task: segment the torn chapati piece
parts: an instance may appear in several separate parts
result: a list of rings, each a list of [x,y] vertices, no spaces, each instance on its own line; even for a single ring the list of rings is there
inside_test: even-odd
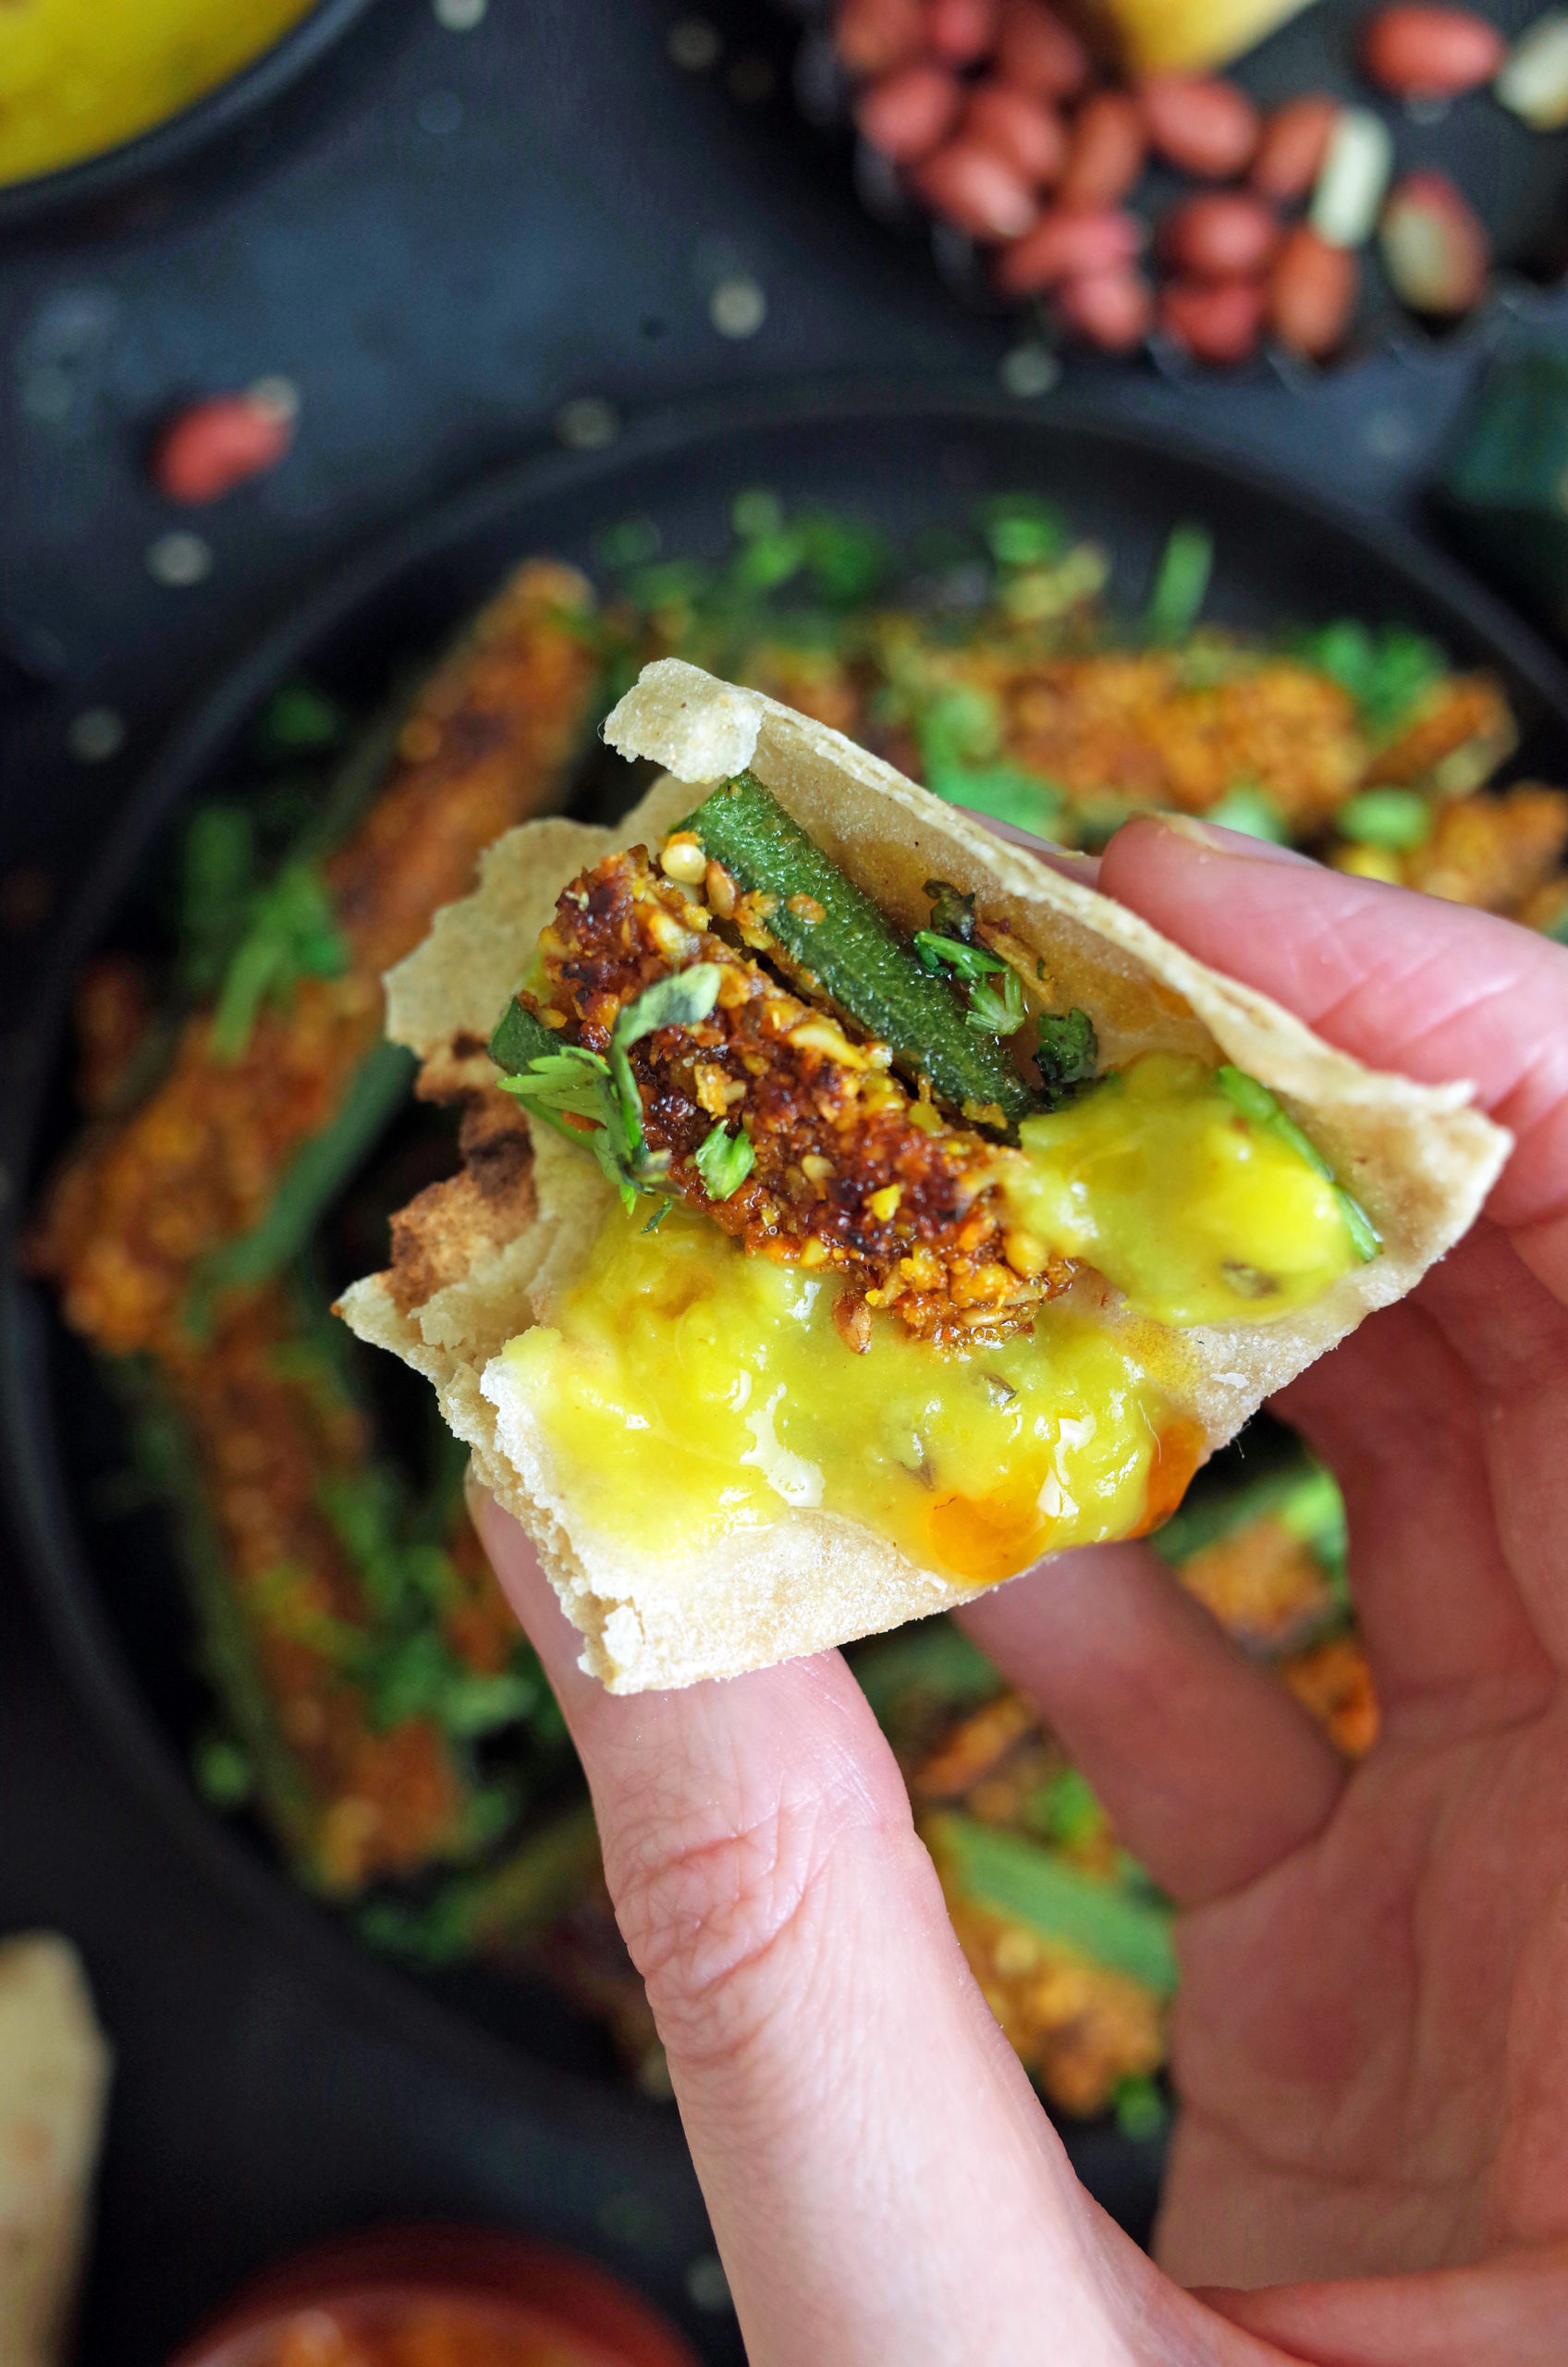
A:
[[[40,1932],[0,1942],[0,2359],[10,2367],[55,2367],[67,2357],[78,2279],[86,2250],[92,2191],[111,2071],[111,2052],[96,2020],[85,1972],[69,1941]]]
[[[583,1665],[619,1693],[740,1673],[930,1614],[1067,1546],[1145,1534],[1174,1510],[1194,1471],[1261,1403],[1377,1307],[1399,1298],[1468,1228],[1508,1153],[1509,1137],[1469,1107],[1470,1088],[1378,1073],[1327,1046],[1276,1004],[1194,961],[1133,914],[992,836],[833,730],[671,658],[649,666],[604,726],[610,745],[667,773],[618,829],[546,819],[509,832],[485,856],[481,883],[388,977],[388,1032],[423,1057],[422,1092],[463,1105],[464,1173],[423,1194],[394,1220],[392,1268],[350,1288],[338,1311],[429,1378],[484,1483],[525,1525],[584,1645]]]

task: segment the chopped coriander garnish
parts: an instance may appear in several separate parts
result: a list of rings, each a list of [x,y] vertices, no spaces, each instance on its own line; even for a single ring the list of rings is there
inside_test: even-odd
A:
[[[668,1155],[648,1151],[643,1128],[641,1098],[628,1056],[631,1046],[663,1026],[697,1024],[715,1007],[721,974],[717,964],[702,963],[656,982],[622,1009],[613,1030],[608,1059],[581,1046],[564,1045],[522,1003],[510,1003],[491,1038],[490,1050],[498,1066],[514,1071],[497,1082],[568,1137],[592,1152],[630,1213],[638,1191],[660,1181],[668,1169]]]
[[[1087,1012],[1075,1006],[1065,1013],[1041,1015],[1035,1055],[1049,1106],[1058,1107],[1096,1077],[1099,1050],[1095,1028]]]
[[[965,981],[970,992],[965,1023],[980,1032],[1010,1036],[1023,1025],[1025,1014],[1021,983],[1008,963],[980,944],[962,942],[930,930],[917,932],[913,942],[922,968],[933,975],[944,969]],[[999,986],[989,983],[999,978]]]
[[[1145,611],[1145,631],[1152,641],[1172,641],[1190,632],[1199,616],[1207,589],[1213,558],[1213,540],[1206,529],[1190,523],[1178,525],[1171,531],[1158,566]]]
[[[977,1031],[998,1036],[1011,1036],[1023,1025],[1025,1014],[1022,986],[1015,973],[1004,963],[998,985],[978,979],[970,985],[966,1024]]]
[[[946,968],[970,983],[1006,971],[1008,964],[983,946],[945,936],[932,929],[916,932],[913,942],[922,968],[932,975]]]
[[[1288,843],[1290,832],[1284,818],[1264,791],[1255,783],[1245,782],[1232,787],[1218,803],[1209,809],[1205,818],[1226,828],[1272,843]]]
[[[1219,1088],[1240,1112],[1256,1124],[1268,1128],[1297,1152],[1316,1173],[1333,1187],[1357,1257],[1365,1263],[1377,1255],[1381,1246],[1381,1238],[1366,1213],[1335,1176],[1328,1161],[1263,1083],[1231,1064],[1223,1064],[1215,1073]]]
[[[719,1121],[694,1153],[694,1162],[709,1197],[717,1202],[729,1200],[750,1175],[754,1160],[754,1148],[749,1136],[742,1130],[731,1134]]]
[[[931,879],[925,882],[925,891],[931,901],[931,931],[940,937],[955,940],[966,946],[974,943],[975,935],[974,897],[942,880]]]
[[[1334,828],[1340,836],[1353,842],[1401,852],[1412,851],[1425,842],[1431,831],[1433,816],[1429,801],[1416,791],[1387,787],[1363,791],[1347,799],[1334,816]]]

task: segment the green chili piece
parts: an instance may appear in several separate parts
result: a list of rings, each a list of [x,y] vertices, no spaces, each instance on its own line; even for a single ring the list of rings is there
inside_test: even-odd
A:
[[[1216,1071],[1217,1082],[1228,1099],[1253,1122],[1266,1127],[1285,1142],[1334,1190],[1358,1257],[1365,1263],[1377,1255],[1381,1246],[1381,1237],[1367,1214],[1337,1178],[1324,1157],[1261,1081],[1227,1063]]]
[[[1100,1965],[1124,1973],[1162,1995],[1172,1993],[1178,1981],[1170,1932],[1172,1913],[1163,1903],[1083,1872],[1021,1834],[981,1824],[958,1814],[945,1813],[931,1818],[924,1830],[940,1871],[977,1907],[1018,1922],[1047,1940],[1072,1947]]]
[[[746,891],[766,893],[775,900],[766,926],[781,947],[848,1013],[888,1046],[906,1071],[927,1075],[936,1097],[971,1118],[1011,1129],[1037,1105],[1000,1042],[968,1026],[964,1008],[944,981],[925,974],[913,950],[867,895],[842,875],[753,775],[744,773],[706,799],[682,825]]]
[[[1338,835],[1354,842],[1400,852],[1415,850],[1429,837],[1434,817],[1429,801],[1416,791],[1389,787],[1360,791],[1344,802],[1332,819]]]

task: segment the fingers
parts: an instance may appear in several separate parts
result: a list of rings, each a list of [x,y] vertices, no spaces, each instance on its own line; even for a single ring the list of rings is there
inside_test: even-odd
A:
[[[1209,2307],[1302,2362],[1317,2362],[1317,2367],[1557,2367],[1563,2355],[1568,2312],[1568,2254],[1558,2249],[1539,2254],[1514,2255],[1469,2267],[1400,2276],[1279,2287],[1251,2292],[1209,2290],[1201,2296]]]
[[[1492,1196],[1491,1214],[1509,1227],[1557,1223],[1562,1271],[1568,1271],[1568,951],[1504,920],[1395,888],[1352,877],[1214,827],[1168,818],[1136,820],[1116,833],[1101,860],[1099,886],[1195,955],[1276,998],[1335,1044],[1370,1063],[1429,1081],[1474,1079],[1480,1102],[1517,1137],[1514,1157]]]
[[[1310,1367],[1275,1403],[1336,1475],[1346,1500],[1355,1601],[1381,1708],[1397,1720],[1403,1704],[1428,1695],[1544,1677],[1548,1662],[1499,1537],[1478,1396],[1471,1373],[1433,1317],[1415,1299],[1376,1314],[1329,1357]],[[1468,1242],[1440,1275],[1472,1255]]]
[[[577,1668],[578,1646],[519,1526],[482,1496],[473,1511],[492,1560],[556,1686],[592,1786],[609,1884],[631,1954],[643,1972],[753,2367],[948,2367],[960,2356],[1134,2361],[1109,2323],[1155,2286],[1154,2271],[1088,2203],[962,1959],[930,1860],[913,1834],[903,1784],[862,1695],[837,1653],[668,1695],[613,1699]]]
[[[960,1615],[962,1625],[1014,1686],[1035,1702],[1102,1801],[1127,1846],[1162,1887],[1186,1905],[1231,1891],[1321,1830],[1344,1781],[1342,1764],[1308,1716],[1270,1674],[1247,1662],[1148,1548],[1133,1545],[1099,1547],[1065,1553],[974,1603]]]

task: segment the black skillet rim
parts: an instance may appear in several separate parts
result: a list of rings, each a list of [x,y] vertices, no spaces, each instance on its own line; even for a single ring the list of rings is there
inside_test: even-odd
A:
[[[1263,470],[1233,464],[1214,444],[1105,420],[1064,405],[1040,413],[987,390],[834,383],[707,401],[651,413],[611,446],[587,453],[535,452],[442,499],[366,546],[271,626],[187,714],[149,766],[67,914],[26,1018],[13,1039],[19,1052],[0,1111],[0,1153],[13,1186],[4,1215],[4,1274],[0,1278],[0,1480],[31,1584],[55,1649],[93,1730],[205,1877],[263,1933],[358,2016],[432,2054],[473,2083],[614,2137],[681,2148],[674,2118],[595,2077],[545,2064],[429,1995],[311,1903],[198,1799],[176,1749],[154,1719],[120,1653],[91,1562],[68,1509],[49,1405],[35,1381],[39,1316],[35,1290],[17,1272],[14,1240],[33,1184],[38,1140],[78,966],[108,921],[143,851],[181,799],[198,791],[214,759],[267,693],[360,606],[444,549],[494,528],[531,500],[582,493],[712,441],[807,425],[909,421],[953,426],[1047,424],[1052,435],[1098,443],[1137,467],[1170,462],[1209,475],[1231,493],[1280,504],[1403,577],[1528,685],[1568,738],[1568,669],[1492,594],[1400,526],[1369,522]]]
[[[376,4],[378,0],[316,0],[316,6],[247,65],[175,115],[135,136],[74,164],[0,188],[0,235],[118,196],[135,183],[176,169],[274,101],[312,67]]]

